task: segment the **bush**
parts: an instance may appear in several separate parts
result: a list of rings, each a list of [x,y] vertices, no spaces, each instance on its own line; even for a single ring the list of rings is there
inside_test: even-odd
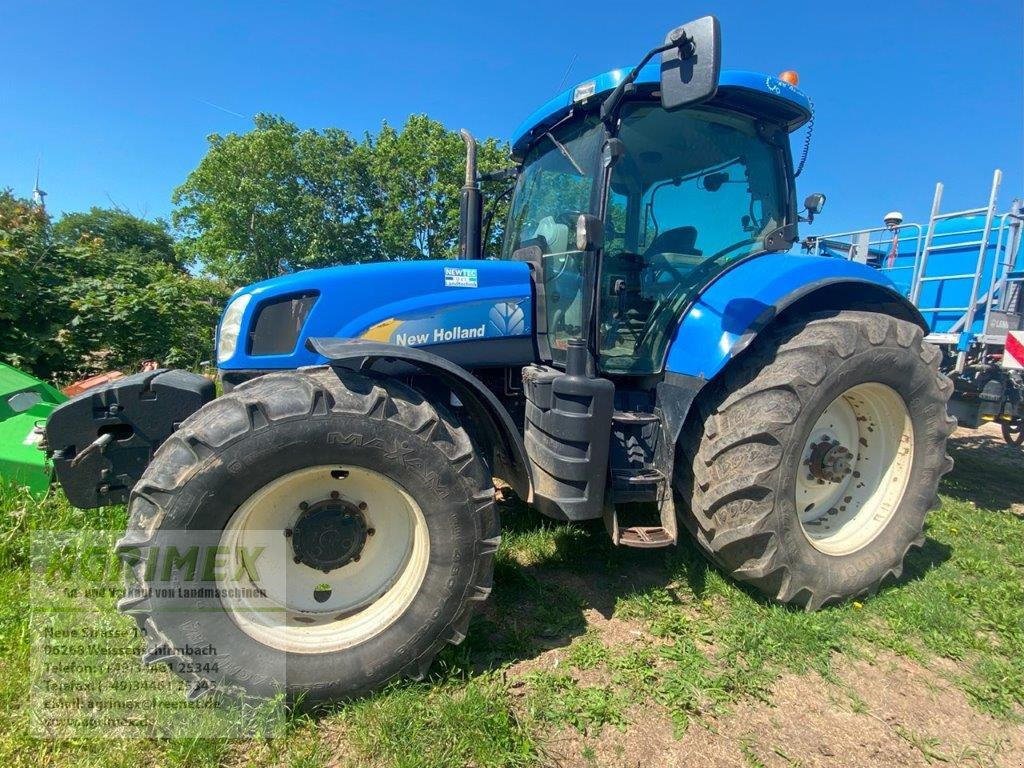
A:
[[[163,222],[147,222],[120,211],[93,210],[88,213],[71,214],[54,226],[45,211],[7,192],[0,192],[0,317],[0,360],[46,378],[63,381],[113,368],[135,371],[145,360],[156,360],[168,366],[194,367],[211,358],[214,328],[230,291],[223,283],[190,276],[168,250],[171,239]]]

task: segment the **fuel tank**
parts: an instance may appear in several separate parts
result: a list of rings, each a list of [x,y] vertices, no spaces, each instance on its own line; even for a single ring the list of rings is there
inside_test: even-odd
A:
[[[533,304],[529,267],[526,263],[488,260],[379,262],[303,271],[247,286],[234,294],[217,331],[217,365],[228,386],[259,372],[325,363],[325,359],[305,346],[308,337],[360,338],[426,349],[470,369],[528,364],[535,359],[533,337]]]

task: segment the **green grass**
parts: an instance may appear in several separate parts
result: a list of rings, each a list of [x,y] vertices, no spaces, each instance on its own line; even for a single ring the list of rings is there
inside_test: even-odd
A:
[[[292,715],[283,739],[250,741],[186,740],[161,741],[37,740],[27,736],[29,531],[78,528],[119,529],[124,523],[124,509],[82,511],[71,509],[58,494],[40,503],[0,486],[0,759],[5,766],[235,765],[530,766],[547,763],[549,743],[565,731],[583,740],[582,758],[596,764],[598,756],[589,740],[603,728],[628,729],[640,712],[661,711],[679,734],[696,722],[708,724],[743,701],[770,700],[773,683],[784,673],[821,676],[853,713],[866,712],[867,705],[838,679],[835,666],[843,658],[868,659],[890,654],[909,657],[960,689],[979,711],[1017,728],[1024,720],[1024,521],[1009,510],[1024,501],[1020,466],[992,464],[977,454],[960,451],[955,472],[943,483],[942,507],[929,517],[925,549],[911,554],[902,578],[872,599],[810,614],[768,603],[737,586],[708,565],[688,541],[670,552],[613,549],[600,525],[579,526],[552,524],[514,502],[503,507],[504,539],[497,561],[494,593],[485,612],[474,619],[464,645],[444,650],[424,683],[396,683],[375,696],[312,716]],[[898,735],[929,761],[957,760],[930,735],[905,729]],[[739,751],[754,766],[779,748],[744,742]],[[587,611],[596,611],[611,622],[587,623]]]

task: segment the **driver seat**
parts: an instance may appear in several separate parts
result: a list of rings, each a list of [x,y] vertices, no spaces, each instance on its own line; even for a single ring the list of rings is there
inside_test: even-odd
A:
[[[702,256],[703,252],[695,247],[697,236],[697,229],[692,226],[683,226],[670,229],[658,234],[645,251],[645,256],[648,262],[651,263],[651,257],[657,254],[674,253],[696,256]]]

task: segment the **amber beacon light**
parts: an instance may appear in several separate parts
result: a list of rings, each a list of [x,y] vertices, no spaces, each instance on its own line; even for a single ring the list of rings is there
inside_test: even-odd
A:
[[[798,86],[799,82],[799,76],[797,72],[792,70],[785,70],[778,75],[779,79],[788,83],[793,86]]]

